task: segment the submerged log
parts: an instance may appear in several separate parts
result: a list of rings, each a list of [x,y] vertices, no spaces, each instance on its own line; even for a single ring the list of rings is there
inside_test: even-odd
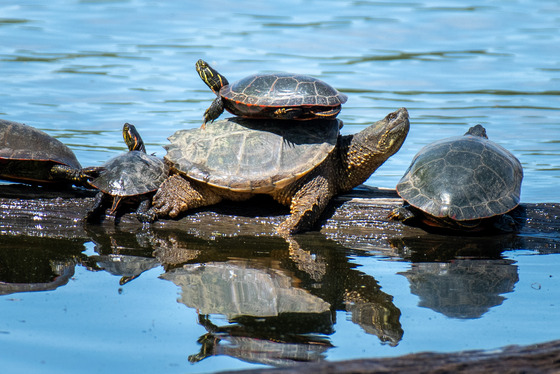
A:
[[[455,353],[421,353],[392,358],[368,359],[362,359],[338,362],[328,362],[304,364],[291,368],[261,369],[221,372],[225,374],[277,374],[318,373],[330,374],[339,373],[353,373],[357,374],[378,373],[400,373],[404,374],[441,373],[558,373],[560,369],[560,340],[522,347],[518,346],[510,346],[494,351],[467,351]]]

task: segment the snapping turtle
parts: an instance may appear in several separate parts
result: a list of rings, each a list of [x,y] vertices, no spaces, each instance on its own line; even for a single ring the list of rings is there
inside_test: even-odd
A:
[[[136,213],[141,214],[150,208],[151,196],[168,176],[169,168],[161,159],[153,155],[146,154],[144,143],[135,127],[127,122],[123,127],[123,138],[129,149],[129,152],[118,155],[106,162],[102,167],[104,171],[89,183],[100,191],[96,196],[94,204],[86,216],[87,220],[91,222],[98,221],[105,209],[105,203],[109,200],[113,200],[109,213],[114,215],[123,199],[140,201]]]
[[[88,179],[97,174],[99,168],[82,168],[73,151],[61,142],[42,131],[30,126],[20,123],[0,119],[0,179],[39,185],[54,185],[58,184],[87,186]]]
[[[290,206],[291,214],[277,229],[280,234],[293,233],[310,229],[317,221],[330,200],[335,195],[350,190],[365,181],[379,166],[399,149],[406,137],[409,128],[408,113],[405,108],[401,108],[356,134],[345,136],[339,136],[340,121],[335,119],[314,120],[302,127],[297,121],[273,120],[256,120],[233,118],[218,121],[210,128],[204,129],[180,130],[170,137],[171,144],[165,146],[168,152],[164,159],[171,165],[172,175],[162,185],[154,197],[149,217],[168,215],[174,217],[186,210],[215,204],[223,200],[245,200],[256,194],[268,194],[281,204]]]
[[[341,109],[341,105],[347,101],[347,96],[321,80],[305,75],[285,73],[263,74],[252,75],[230,84],[227,79],[202,60],[197,60],[196,69],[200,77],[217,96],[205,113],[203,127],[209,121],[215,121],[223,112],[224,108],[233,114],[238,116],[254,118],[265,118],[299,120],[304,120],[320,118],[335,118]]]
[[[413,222],[418,219],[427,226],[468,231],[480,231],[490,228],[495,228],[505,231],[514,231],[515,223],[512,217],[506,214],[518,206],[523,175],[522,167],[518,159],[506,149],[488,139],[484,127],[476,125],[462,136],[443,139],[427,145],[418,152],[405,174],[397,185],[397,192],[405,201],[404,206],[394,210],[389,216],[394,219]]]

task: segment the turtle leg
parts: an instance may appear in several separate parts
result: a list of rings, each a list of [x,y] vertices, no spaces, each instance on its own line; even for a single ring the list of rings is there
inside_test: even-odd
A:
[[[283,234],[293,234],[311,229],[318,220],[321,215],[334,195],[333,189],[328,180],[322,175],[317,176],[301,186],[293,196],[290,205],[290,216],[282,223],[277,228],[278,233]]]
[[[337,106],[339,107],[335,107],[329,110],[319,111],[321,110],[315,111],[313,109],[312,113],[317,117],[325,117],[327,118],[336,117],[341,110],[341,106]]]
[[[212,122],[216,119],[223,113],[224,109],[223,101],[222,101],[221,97],[218,96],[212,103],[209,108],[205,111],[204,116],[204,121],[201,127],[203,130],[205,127],[207,122]]]
[[[167,215],[173,218],[177,217],[180,213],[190,209],[216,204],[223,198],[214,192],[205,185],[200,187],[194,183],[178,175],[173,175],[166,180],[159,188],[153,199],[153,208],[149,211],[158,216]]]
[[[98,192],[94,198],[94,202],[92,206],[86,213],[85,218],[88,223],[99,223],[104,212],[104,207],[107,200],[107,195],[102,192]]]
[[[407,204],[404,204],[403,206],[393,209],[389,215],[388,216],[389,219],[405,222],[417,218],[413,211],[408,207],[411,207]]]
[[[152,204],[151,196],[147,195],[146,197],[141,200],[135,213],[137,219],[142,222],[144,227],[146,227],[155,220],[155,215],[151,213],[150,209]]]
[[[288,108],[282,107],[283,108],[276,109],[273,113],[273,117],[279,119],[284,119],[291,120],[296,118],[300,118],[304,112],[303,108],[299,107]]]
[[[66,180],[80,186],[90,187],[88,182],[89,180],[97,177],[105,168],[99,167],[91,167],[80,169],[76,169],[66,165],[56,164],[51,168],[50,172],[51,178],[55,179],[59,179]]]

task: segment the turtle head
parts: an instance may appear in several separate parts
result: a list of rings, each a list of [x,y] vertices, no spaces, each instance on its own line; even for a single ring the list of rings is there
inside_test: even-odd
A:
[[[123,131],[122,132],[124,140],[130,151],[140,151],[146,153],[144,143],[140,135],[133,124],[125,123],[123,127]]]
[[[340,182],[342,185],[342,190],[349,190],[366,181],[375,170],[400,149],[409,131],[409,116],[406,108],[402,108],[389,114],[381,120],[374,123],[357,134],[343,137],[341,141],[341,146],[342,158],[343,163],[342,168],[345,172]]]
[[[482,125],[478,124],[477,125],[470,128],[464,135],[478,136],[483,138],[488,139],[485,128]]]
[[[200,77],[213,92],[218,95],[221,88],[229,84],[228,80],[214,69],[207,63],[200,59],[195,63],[196,70]]]

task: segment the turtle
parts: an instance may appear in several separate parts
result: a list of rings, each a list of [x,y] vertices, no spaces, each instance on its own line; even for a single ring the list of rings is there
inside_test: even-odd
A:
[[[390,213],[390,218],[411,223],[419,222],[425,226],[438,229],[478,232],[487,230],[514,231],[516,227],[514,218],[509,213],[519,205],[523,170],[520,162],[513,154],[501,146],[488,139],[485,128],[479,124],[469,129],[464,135],[439,140],[425,146],[416,154],[407,170],[396,186],[397,193],[404,199],[403,206],[395,209]]]
[[[217,121],[206,129],[190,129],[180,130],[170,137],[165,159],[171,166],[170,176],[158,190],[153,199],[153,206],[144,218],[151,219],[164,216],[177,217],[180,213],[191,209],[212,205],[224,200],[244,201],[257,194],[269,195],[278,202],[290,207],[290,216],[275,229],[283,236],[312,229],[333,196],[350,190],[367,180],[373,172],[400,148],[409,130],[409,120],[406,108],[400,108],[356,134],[343,136],[339,135],[340,119],[313,119],[305,126],[300,126],[299,121],[273,120],[259,120],[234,117]]]
[[[205,112],[204,116],[203,129],[208,121],[215,121],[223,112],[224,108],[233,114],[238,116],[252,118],[264,118],[298,120],[305,120],[321,118],[335,118],[341,110],[341,105],[347,101],[347,96],[319,79],[305,75],[288,73],[254,74],[230,84],[226,78],[220,74],[203,60],[198,60],[195,65],[197,71],[201,78],[217,97]]]
[[[123,199],[133,202],[140,202],[135,213],[140,214],[150,208],[151,197],[168,175],[169,167],[163,160],[153,155],[148,155],[141,137],[134,125],[125,122],[122,132],[124,140],[130,151],[119,155],[107,161],[102,167],[104,171],[96,178],[90,181],[90,185],[100,191],[96,196],[92,207],[86,215],[88,222],[97,222],[105,210],[106,201],[113,200],[109,213],[114,215]]]
[[[82,168],[73,151],[63,143],[44,132],[26,124],[0,119],[0,179],[37,185],[50,186],[65,186],[74,185],[88,187],[88,180],[98,174],[100,168]]]

